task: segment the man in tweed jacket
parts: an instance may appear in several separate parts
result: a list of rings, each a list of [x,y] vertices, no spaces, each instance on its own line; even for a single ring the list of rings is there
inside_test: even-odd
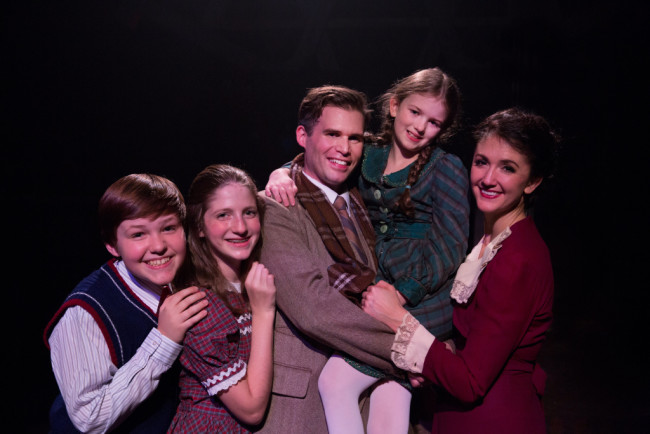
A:
[[[276,277],[278,313],[276,317],[274,340],[274,378],[270,408],[261,432],[276,433],[327,433],[327,426],[318,390],[318,377],[329,356],[335,351],[349,355],[360,361],[390,373],[395,373],[396,369],[390,360],[390,349],[395,336],[390,329],[372,318],[330,285],[328,270],[336,261],[326,247],[316,224],[304,206],[298,200],[296,206],[286,207],[264,196],[266,203],[263,232],[264,236],[261,260]],[[320,189],[331,204],[339,194],[355,204],[349,209],[356,210],[356,225],[367,216],[357,194],[349,191],[347,182],[362,155],[364,128],[367,120],[366,99],[360,92],[337,86],[324,86],[310,90],[301,104],[296,137],[299,145],[304,148],[303,178]],[[372,241],[360,236],[361,246],[367,257],[374,257]],[[371,261],[370,268],[376,269],[375,263]]]

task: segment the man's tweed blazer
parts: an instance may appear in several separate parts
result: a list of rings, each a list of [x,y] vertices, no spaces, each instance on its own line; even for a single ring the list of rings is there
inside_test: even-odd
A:
[[[274,339],[274,375],[270,409],[261,432],[276,433],[327,433],[327,427],[317,385],[319,375],[329,356],[334,352],[347,354],[362,362],[394,374],[396,369],[390,360],[390,349],[395,335],[388,327],[371,317],[329,285],[327,269],[334,262],[324,245],[311,219],[304,208],[299,203],[291,207],[285,207],[260,193],[266,203],[263,230],[263,244],[261,261],[275,277],[278,312],[276,316]],[[367,246],[362,239],[363,247],[369,257],[373,246]]]

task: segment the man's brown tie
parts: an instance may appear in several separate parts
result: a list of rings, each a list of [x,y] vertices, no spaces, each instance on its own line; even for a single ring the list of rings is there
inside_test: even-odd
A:
[[[333,204],[339,213],[346,236],[353,247],[364,264],[368,264],[367,256],[365,254],[361,246],[359,238],[353,222],[347,210],[347,202],[342,196],[338,196]]]

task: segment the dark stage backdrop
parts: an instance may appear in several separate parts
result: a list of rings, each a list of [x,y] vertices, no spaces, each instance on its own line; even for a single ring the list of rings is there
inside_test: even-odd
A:
[[[46,432],[48,407],[57,391],[41,335],[46,323],[74,284],[109,258],[98,237],[95,216],[97,200],[109,183],[131,172],[150,172],[170,177],[185,193],[194,175],[210,163],[230,163],[248,170],[262,189],[268,173],[300,152],[294,137],[297,107],[307,88],[327,83],[356,87],[374,100],[394,81],[421,68],[439,66],[457,79],[463,93],[466,127],[497,110],[517,104],[546,116],[565,138],[558,177],[536,212],[535,219],[552,252],[556,276],[555,321],[541,359],[549,375],[545,404],[549,429],[552,433],[637,432],[648,430],[650,415],[646,357],[641,347],[647,296],[626,277],[638,272],[633,254],[621,239],[626,228],[636,232],[635,200],[623,199],[626,191],[635,191],[631,167],[640,152],[631,143],[646,139],[631,132],[646,121],[632,109],[648,101],[637,93],[647,54],[643,41],[646,11],[640,3],[613,2],[423,1],[289,1],[285,0],[93,1],[24,1],[5,4],[2,22],[2,175],[5,282],[5,370],[0,377],[12,420],[24,432]],[[448,148],[469,163],[473,144],[464,130]],[[611,186],[620,178],[628,184],[612,193]]]

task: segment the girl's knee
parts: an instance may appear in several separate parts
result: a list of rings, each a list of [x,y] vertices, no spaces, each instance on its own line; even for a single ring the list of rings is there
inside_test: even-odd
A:
[[[349,387],[346,386],[346,382],[339,379],[332,375],[327,375],[327,372],[323,371],[319,377],[318,382],[318,390],[321,395],[334,396],[340,395],[343,393],[349,393]]]

